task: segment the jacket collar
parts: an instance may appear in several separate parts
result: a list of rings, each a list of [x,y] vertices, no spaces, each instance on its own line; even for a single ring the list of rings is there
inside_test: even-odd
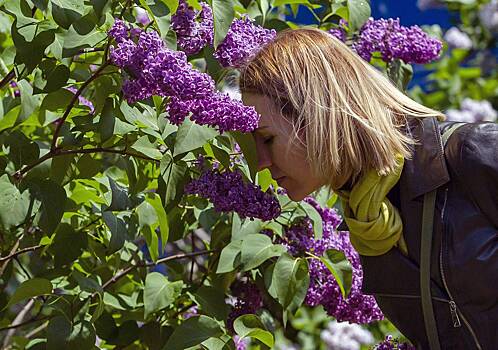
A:
[[[399,183],[401,188],[401,192],[409,200],[431,191],[448,182],[450,178],[445,160],[442,141],[439,127],[436,118],[432,117],[426,118],[409,118],[406,133],[414,137],[418,144],[414,145],[412,159],[406,160],[403,169]]]

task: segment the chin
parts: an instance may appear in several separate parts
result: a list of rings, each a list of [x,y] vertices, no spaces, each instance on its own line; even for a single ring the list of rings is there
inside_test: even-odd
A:
[[[300,191],[294,191],[291,189],[287,189],[286,187],[287,194],[290,199],[296,202],[298,202],[304,199],[308,194]]]

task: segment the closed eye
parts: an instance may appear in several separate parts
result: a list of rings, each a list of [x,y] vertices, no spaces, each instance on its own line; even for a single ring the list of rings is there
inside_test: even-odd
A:
[[[273,140],[274,137],[272,136],[270,137],[268,137],[263,140],[263,143],[266,144],[271,144]]]

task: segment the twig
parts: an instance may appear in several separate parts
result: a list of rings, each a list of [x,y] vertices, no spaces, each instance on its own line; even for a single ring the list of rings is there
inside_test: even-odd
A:
[[[36,299],[32,298],[31,298],[17,315],[13,321],[12,326],[7,333],[4,339],[3,344],[3,348],[6,348],[10,341],[10,340],[14,335],[17,327],[14,326],[18,326],[23,323],[23,319],[33,306]]]
[[[28,172],[33,168],[47,160],[54,157],[67,155],[72,154],[102,153],[112,153],[117,154],[126,155],[150,161],[159,162],[157,159],[152,158],[136,153],[123,150],[114,149],[98,147],[96,148],[88,148],[72,150],[66,150],[58,149],[52,150],[43,156],[33,163],[24,167],[16,172],[13,176],[18,180],[20,180],[24,174]]]
[[[160,259],[155,262],[149,262],[141,261],[135,264],[129,266],[122,270],[104,283],[102,286],[103,291],[109,287],[109,286],[115,283],[120,279],[135,269],[141,267],[150,267],[158,265],[166,262],[199,255],[210,254],[218,250],[204,250],[190,253],[178,254],[167,257]],[[92,294],[92,298],[96,296],[99,292],[95,292]]]
[[[5,85],[11,81],[14,78],[15,74],[14,69],[12,69],[0,82],[0,89]]]
[[[11,325],[6,327],[0,328],[0,332],[5,330],[17,328],[39,321],[41,321],[52,318],[52,316],[44,316],[43,318],[37,319],[34,318],[26,321],[25,322],[14,325],[14,324]]]
[[[27,252],[30,252],[35,251],[43,247],[45,245],[35,245],[37,246],[33,246],[21,249],[17,251],[12,252],[8,255],[3,257],[0,257],[0,262],[6,261],[18,256],[18,255],[23,254]]]
[[[61,119],[57,124],[52,140],[51,148],[51,152],[55,151],[57,142],[61,128],[68,116],[74,105],[78,99],[82,92],[92,81],[96,79],[103,70],[109,65],[109,61],[105,61],[95,72],[89,79],[84,82],[73,96]]]
[[[10,255],[14,254],[18,247],[20,243],[21,238],[20,236],[12,248],[9,255]],[[7,267],[8,263],[8,261],[7,261],[1,266],[0,267],[0,276],[2,276],[6,267]],[[4,260],[2,259],[0,259],[0,262]]]

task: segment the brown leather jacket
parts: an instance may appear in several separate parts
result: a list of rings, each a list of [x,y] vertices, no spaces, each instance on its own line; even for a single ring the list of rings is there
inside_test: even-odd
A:
[[[400,211],[404,226],[404,237],[408,246],[409,256],[405,256],[395,247],[387,253],[376,257],[360,256],[364,271],[363,292],[374,295],[380,307],[388,319],[419,349],[429,349],[423,318],[420,297],[419,266],[423,195],[437,188],[431,259],[431,285],[434,309],[441,349],[469,349],[498,350],[498,124],[489,122],[466,124],[455,131],[448,141],[444,156],[441,135],[450,122],[438,123],[435,118],[411,119],[407,129],[421,144],[415,146],[413,159],[406,160],[400,180],[387,196]],[[348,229],[344,225],[338,229]]]

